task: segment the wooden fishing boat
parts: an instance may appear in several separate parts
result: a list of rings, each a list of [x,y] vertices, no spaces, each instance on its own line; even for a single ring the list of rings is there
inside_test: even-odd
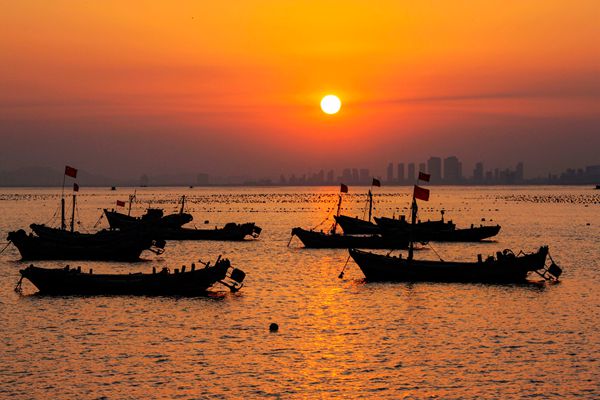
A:
[[[383,217],[375,219],[383,234],[389,233],[406,232],[411,231],[415,241],[426,242],[430,241],[449,242],[475,242],[484,240],[496,236],[501,229],[500,225],[476,226],[471,225],[469,228],[457,228],[451,221],[445,222],[444,219],[433,221],[418,221],[413,228],[404,218],[396,219]]]
[[[134,217],[111,210],[103,210],[112,229],[116,229],[125,230],[133,228],[138,229],[142,229],[153,237],[159,238],[163,240],[205,240],[228,241],[242,241],[249,237],[254,239],[259,237],[262,229],[253,223],[245,223],[241,224],[233,223],[228,223],[221,228],[208,229],[188,228],[183,227],[183,225],[193,220],[193,216],[184,212],[185,196],[182,196],[180,212],[175,214],[163,215],[163,210],[159,209],[148,209],[144,215],[140,217]],[[131,195],[129,205],[131,210]]]
[[[408,235],[404,234],[397,234],[383,235],[379,234],[357,235],[337,234],[338,219],[340,215],[342,200],[342,194],[340,193],[338,202],[336,215],[334,217],[334,222],[331,228],[327,233],[320,231],[308,230],[298,227],[292,229],[291,234],[290,243],[294,236],[297,236],[306,248],[347,248],[388,249],[400,249],[407,248],[408,244]]]
[[[137,261],[144,250],[149,250],[159,254],[163,253],[165,244],[164,240],[154,240],[146,234],[138,230],[120,231],[111,231],[103,230],[95,233],[89,234],[48,227],[43,225],[31,224],[32,233],[28,234],[22,229],[9,233],[7,239],[13,243],[19,251],[23,260],[93,260],[116,261]]]
[[[334,216],[336,222],[342,229],[345,235],[377,234],[381,234],[381,229],[373,222],[356,217],[352,217],[345,215],[341,215],[337,216]]]
[[[444,215],[445,211],[443,209],[441,212],[442,217],[438,220],[417,221],[414,227],[407,221],[404,215],[401,215],[399,219],[386,217],[375,217],[374,219],[378,227],[385,231],[407,231],[412,228],[413,232],[431,233],[435,233],[443,231],[451,231],[456,229],[455,224],[451,221],[444,221]]]
[[[262,229],[253,223],[245,223],[241,224],[233,223],[228,223],[221,228],[207,229],[185,228],[184,227],[169,229],[157,229],[152,233],[164,240],[205,240],[228,241],[242,241],[249,237],[256,239],[261,234]]]
[[[127,214],[112,210],[104,209],[104,213],[111,229],[129,229],[133,228],[172,229],[180,228],[185,224],[193,220],[192,215],[184,212],[185,200],[185,196],[182,195],[180,212],[166,215],[162,209],[152,208],[148,208],[145,214],[139,217],[135,217],[131,216],[131,211],[132,203],[136,196],[134,194],[129,196],[129,205]],[[124,205],[122,202],[120,205]]]
[[[343,235],[332,232],[328,233],[316,231],[311,231],[297,227],[292,229],[292,237],[297,236],[306,248],[343,248],[388,249],[406,249],[408,246],[408,235]]]
[[[368,208],[368,219],[366,220],[356,217],[352,217],[344,215],[338,215],[334,216],[335,222],[342,228],[344,235],[352,235],[375,234],[381,234],[381,229],[371,221],[372,217],[373,203],[373,195],[371,190],[369,190],[367,195],[368,201],[367,200]]]
[[[521,253],[515,255],[512,251],[507,249],[502,252],[497,252],[496,257],[490,256],[485,260],[479,255],[476,262],[459,261],[455,262],[444,261],[414,260],[413,255],[414,237],[409,229],[409,244],[407,257],[377,254],[353,249],[349,250],[350,255],[359,267],[368,281],[398,281],[471,282],[502,283],[524,282],[530,272],[536,272],[546,279],[557,280],[563,271],[553,262],[546,268],[546,259],[548,255],[548,246],[543,246],[536,252],[527,254]],[[418,209],[416,199],[428,200],[430,191],[415,185],[411,210],[412,214],[412,222],[410,227],[415,227]]]
[[[553,263],[546,269],[546,260],[548,253],[548,246],[542,246],[537,252],[515,255],[512,251],[507,249],[502,252],[498,252],[496,257],[491,256],[484,260],[480,258],[475,262],[461,261],[457,262],[418,260],[366,252],[354,249],[349,250],[350,255],[359,267],[368,281],[402,281],[463,282],[512,283],[525,282],[530,272],[536,272],[545,277],[552,277],[557,280],[561,273],[560,268]]]
[[[60,228],[54,228],[39,224],[30,224],[33,233],[28,234],[22,229],[8,233],[7,239],[15,245],[21,254],[23,260],[88,260],[133,261],[138,260],[142,251],[149,250],[159,254],[163,252],[165,244],[164,240],[159,240],[140,230],[131,230],[126,232],[116,231],[101,231],[88,234],[75,231],[76,194],[79,190],[79,186],[75,182],[73,186],[71,218],[69,231],[67,227],[65,213],[64,178],[61,199],[61,221]],[[67,165],[64,176],[75,178],[78,170]]]
[[[75,268],[42,268],[31,265],[24,269],[20,270],[21,278],[15,290],[20,291],[22,279],[26,278],[38,289],[40,294],[49,295],[130,295],[193,296],[206,294],[207,290],[216,283],[221,283],[235,292],[242,287],[245,274],[242,270],[232,267],[229,260],[219,258],[214,265],[207,264],[200,268],[196,269],[194,263],[187,272],[185,265],[181,270],[176,269],[171,273],[167,267],[159,272],[146,273],[114,274],[94,274],[92,270],[88,272],[82,272],[81,267]]]

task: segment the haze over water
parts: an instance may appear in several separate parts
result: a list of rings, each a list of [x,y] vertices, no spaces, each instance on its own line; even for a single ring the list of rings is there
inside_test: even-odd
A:
[[[235,295],[224,291],[209,298],[115,297],[46,297],[31,295],[36,290],[27,282],[22,298],[13,291],[23,264],[12,245],[0,257],[0,301],[2,334],[0,338],[0,398],[247,398],[256,397],[299,398],[592,398],[600,396],[599,273],[600,224],[599,193],[580,187],[434,188],[430,203],[421,203],[421,218],[438,218],[441,205],[458,227],[485,222],[503,225],[496,242],[477,244],[432,244],[443,259],[472,259],[504,249],[533,251],[545,243],[564,271],[560,284],[519,285],[363,283],[360,269],[351,262],[342,281],[337,277],[347,258],[347,250],[305,250],[296,239],[286,248],[292,226],[314,227],[334,209],[338,188],[141,189],[133,212],[139,215],[149,202],[174,212],[179,195],[185,194],[196,226],[250,221],[264,228],[259,240],[240,243],[214,242],[169,242],[163,255],[144,253],[145,261],[132,264],[99,262],[68,262],[96,272],[148,272],[166,265],[172,269],[199,259],[213,260],[221,253],[248,274],[245,287]],[[8,231],[50,220],[57,209],[60,189],[2,189],[0,230],[4,237]],[[128,190],[81,189],[77,214],[84,228],[91,229],[103,209],[127,198]],[[409,188],[376,188],[376,215],[407,213]],[[342,212],[362,216],[366,188],[351,188]],[[64,266],[62,262],[35,262],[42,267]],[[267,332],[271,321],[281,325],[278,333]],[[423,250],[416,256],[435,259],[433,251]]]

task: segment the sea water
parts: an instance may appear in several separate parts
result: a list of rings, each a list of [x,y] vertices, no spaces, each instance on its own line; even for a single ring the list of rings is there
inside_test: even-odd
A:
[[[589,187],[431,187],[431,201],[420,203],[420,219],[440,219],[440,210],[459,227],[498,223],[503,227],[493,242],[452,244],[432,243],[432,249],[417,252],[419,258],[474,261],[503,249],[530,252],[549,244],[551,257],[565,270],[558,284],[505,285],[418,283],[365,283],[358,267],[350,260],[343,279],[337,278],[349,255],[342,249],[305,250],[296,238],[287,246],[293,226],[329,230],[337,203],[338,187],[232,188],[140,188],[131,214],[140,215],[149,205],[177,213],[180,196],[186,195],[186,210],[195,216],[191,227],[212,228],[230,222],[254,222],[264,229],[259,239],[242,242],[193,241],[169,242],[163,255],[144,252],[137,263],[39,261],[35,265],[46,267],[80,266],[98,273],[149,272],[167,265],[171,269],[224,256],[248,274],[243,289],[235,294],[216,286],[212,296],[192,298],[111,296],[81,297],[51,297],[35,295],[36,289],[25,280],[22,295],[13,292],[21,268],[27,267],[11,244],[0,256],[0,398],[152,398],[167,399],[276,397],[280,398],[598,398],[600,394],[600,194]],[[10,230],[27,229],[30,223],[58,224],[60,188],[6,188],[0,190],[0,233],[4,239]],[[76,229],[86,232],[108,227],[101,211],[129,198],[131,189],[82,188],[77,197]],[[410,188],[406,187],[374,188],[374,216],[409,215]],[[350,194],[344,195],[343,214],[364,216],[367,188],[351,187]],[[279,324],[279,332],[269,332],[271,322]]]

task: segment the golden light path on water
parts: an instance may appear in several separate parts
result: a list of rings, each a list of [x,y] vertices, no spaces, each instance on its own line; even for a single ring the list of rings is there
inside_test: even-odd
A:
[[[252,221],[264,228],[259,240],[252,242],[170,242],[164,255],[143,254],[144,261],[132,264],[91,262],[69,263],[99,272],[146,272],[166,265],[175,268],[199,259],[208,260],[223,254],[248,274],[244,288],[235,295],[224,291],[209,298],[183,298],[110,296],[88,297],[37,297],[32,286],[24,283],[25,296],[19,297],[13,290],[23,264],[12,245],[0,256],[0,299],[2,330],[0,337],[0,398],[246,398],[271,396],[282,398],[495,398],[501,397],[598,398],[600,338],[597,332],[599,301],[600,194],[582,187],[514,187],[470,188],[432,187],[431,202],[421,204],[420,217],[438,219],[441,207],[458,226],[497,222],[503,227],[495,242],[475,244],[433,244],[443,259],[471,259],[505,249],[532,251],[548,243],[552,256],[565,270],[561,283],[554,285],[516,285],[364,283],[359,269],[351,261],[342,280],[337,277],[348,256],[344,250],[305,250],[296,239],[287,247],[292,226],[314,227],[335,209],[339,187],[325,188],[139,188],[134,213],[139,215],[149,203],[174,213],[178,196],[185,194],[196,226]],[[0,189],[2,235],[35,222],[48,222],[57,209],[60,189]],[[82,188],[78,202],[82,229],[91,229],[105,207],[111,207],[117,199],[127,200],[128,189]],[[375,215],[407,214],[409,187],[375,188]],[[368,188],[351,187],[350,194],[344,196],[343,213],[362,216]],[[417,256],[435,260],[433,251],[423,250]],[[278,333],[267,332],[271,321],[281,325]],[[39,262],[40,267],[62,265],[56,262]],[[317,229],[328,229],[332,220]]]

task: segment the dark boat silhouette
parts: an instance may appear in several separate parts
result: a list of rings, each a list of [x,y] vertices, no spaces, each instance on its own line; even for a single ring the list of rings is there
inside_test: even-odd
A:
[[[373,195],[371,190],[369,190],[367,195],[368,213],[368,219],[366,220],[356,217],[352,217],[344,215],[335,215],[334,218],[336,223],[342,228],[344,235],[353,235],[376,234],[381,234],[381,229],[371,221],[372,217],[373,203]]]
[[[61,200],[61,223],[60,228],[54,228],[39,224],[30,224],[33,233],[28,234],[22,229],[8,233],[7,239],[15,245],[19,251],[23,260],[94,260],[117,261],[137,261],[143,250],[150,250],[158,254],[163,253],[165,244],[164,240],[157,240],[147,233],[140,230],[118,231],[101,231],[93,233],[81,233],[74,230],[76,203],[76,194],[79,190],[79,186],[75,182],[73,187],[70,229],[67,230],[65,214],[64,179]],[[65,176],[76,177],[78,171],[68,165],[65,169]]]
[[[456,228],[455,224],[450,221],[444,221],[442,209],[442,217],[440,220],[428,221],[419,221],[412,227],[402,215],[400,219],[381,217],[375,217],[375,221],[383,233],[394,233],[407,232],[411,229],[415,241],[463,242],[475,242],[491,238],[497,235],[501,229],[500,225],[476,226],[471,225],[469,228]]]
[[[228,223],[220,228],[216,227],[212,229],[181,228],[163,229],[155,231],[157,236],[164,240],[205,240],[228,241],[242,241],[249,237],[256,239],[261,234],[262,229],[253,223],[244,223],[240,224],[234,223]]]
[[[149,250],[159,254],[163,252],[165,244],[163,240],[154,240],[146,234],[138,230],[120,231],[112,231],[104,230],[90,234],[48,227],[44,225],[30,224],[33,233],[28,234],[22,229],[9,233],[7,239],[13,243],[19,251],[23,260],[92,260],[115,261],[137,261],[144,250]]]
[[[185,196],[182,196],[181,207],[179,213],[164,215],[163,210],[159,209],[149,208],[145,214],[140,217],[133,217],[128,214],[121,213],[111,210],[104,209],[104,212],[110,225],[111,229],[125,230],[134,228],[141,229],[150,234],[163,240],[206,240],[229,241],[240,241],[244,240],[248,237],[257,238],[260,234],[262,229],[253,223],[245,223],[241,224],[233,223],[228,223],[221,228],[208,229],[186,228],[183,225],[193,220],[193,215],[184,212]],[[131,210],[131,203],[132,199],[130,195],[129,210]]]
[[[374,234],[381,234],[381,229],[376,224],[370,221],[362,219],[358,217],[353,217],[345,215],[340,215],[338,216],[334,216],[335,220],[342,230],[345,235],[351,235]]]
[[[333,225],[327,233],[320,231],[308,230],[298,227],[292,228],[290,242],[293,237],[297,236],[306,248],[348,248],[389,249],[400,249],[407,248],[408,244],[408,235],[404,234],[383,235],[379,234],[357,235],[345,235],[337,234],[337,219],[335,219]],[[339,215],[341,209],[342,195],[340,194],[335,218]]]
[[[292,236],[297,236],[306,248],[347,248],[386,249],[406,249],[408,246],[408,235],[365,235],[361,236],[357,235],[343,235],[333,232],[327,233],[316,231],[307,230],[299,227],[292,228]]]
[[[194,296],[206,294],[207,290],[218,281],[235,292],[242,287],[245,274],[242,270],[231,267],[229,260],[219,258],[214,265],[207,264],[196,270],[194,263],[187,272],[184,266],[171,272],[166,268],[159,272],[147,273],[111,274],[94,274],[91,270],[87,273],[81,271],[81,267],[74,269],[68,267],[51,269],[32,266],[20,270],[21,278],[15,290],[20,291],[23,278],[30,280],[38,289],[40,294],[49,295],[129,295]]]
[[[146,229],[172,229],[179,228],[185,224],[193,220],[193,215],[184,212],[185,200],[185,196],[182,196],[180,212],[166,215],[162,209],[154,208],[148,208],[145,214],[139,217],[130,216],[131,212],[132,203],[136,196],[135,193],[129,196],[129,205],[127,214],[113,210],[103,209],[111,229],[125,229],[138,228],[142,227]]]
[[[534,271],[546,279],[551,280],[557,280],[562,271],[553,261],[550,266],[546,269],[546,259],[548,255],[548,246],[542,246],[537,252],[528,254],[520,253],[516,255],[509,249],[497,253],[496,258],[490,256],[484,261],[479,254],[477,262],[467,262],[463,261],[455,262],[443,261],[417,260],[413,259],[413,249],[414,237],[409,229],[409,245],[408,254],[406,258],[377,254],[354,249],[350,249],[349,253],[361,270],[368,281],[413,281],[456,282],[476,282],[501,283],[524,282],[530,272]],[[411,228],[415,228],[418,208],[416,198],[428,199],[429,195],[428,191],[415,185],[411,210],[412,218]],[[425,192],[425,195],[415,194]]]
[[[450,242],[474,242],[488,239],[498,234],[501,228],[500,225],[490,226],[482,226],[476,227],[472,225],[468,228],[457,228],[453,222],[444,220],[444,210],[441,211],[442,216],[440,220],[418,221],[412,229],[415,240],[425,242],[431,241]],[[373,217],[375,223],[371,222],[372,206],[372,194],[369,190],[369,219],[365,220],[357,217],[351,217],[344,215],[338,215],[334,216],[336,222],[342,229],[345,235],[373,234],[388,235],[390,234],[397,235],[407,234],[410,226],[403,215],[399,218],[379,217]]]
[[[515,255],[510,249],[499,252],[496,257],[491,256],[486,259],[473,262],[462,261],[458,262],[418,260],[372,253],[354,249],[349,250],[350,255],[359,267],[368,281],[407,281],[460,282],[507,283],[525,282],[529,273],[535,270],[547,279],[551,276],[557,279],[560,275],[560,270],[554,263],[547,269],[545,268],[548,251],[548,246],[543,246],[535,253]]]

